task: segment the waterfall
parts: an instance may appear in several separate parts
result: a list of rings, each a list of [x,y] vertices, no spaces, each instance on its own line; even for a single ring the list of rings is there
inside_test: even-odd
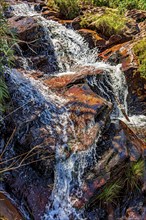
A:
[[[95,50],[90,50],[87,43],[86,44],[84,40],[78,33],[71,29],[68,29],[64,26],[56,22],[51,20],[47,20],[39,14],[33,10],[33,7],[30,7],[26,4],[20,4],[13,6],[14,14],[17,16],[27,16],[34,17],[41,26],[42,26],[45,33],[45,37],[48,42],[48,45],[52,45],[54,49],[55,53],[55,56],[57,60],[57,63],[59,67],[59,71],[63,72],[66,71],[70,71],[71,67],[78,65],[84,65],[89,63],[93,63],[96,61],[96,57],[97,51]]]
[[[82,178],[86,169],[94,164],[95,160],[94,152],[97,144],[93,144],[91,148],[82,152],[73,152],[68,158],[65,153],[65,148],[69,146],[66,127],[70,125],[76,141],[76,137],[73,123],[71,122],[69,110],[64,107],[65,100],[63,100],[52,92],[48,91],[48,89],[36,80],[31,79],[30,82],[26,81],[13,71],[10,75],[11,79],[17,81],[19,88],[24,95],[22,98],[23,102],[27,102],[29,99],[35,101],[37,107],[45,100],[47,103],[44,108],[41,119],[42,123],[45,123],[51,131],[50,132],[53,136],[53,131],[51,127],[51,123],[54,123],[56,128],[61,130],[61,138],[62,142],[56,142],[56,155],[55,180],[54,187],[51,198],[51,205],[46,206],[46,212],[42,218],[44,220],[69,220],[72,215],[75,220],[81,220],[85,219],[83,215],[83,210],[78,211],[72,206],[75,202],[72,195],[77,195],[79,198],[82,194],[81,186],[82,184]],[[114,66],[101,62],[97,62],[97,50],[90,50],[87,44],[81,36],[72,29],[68,29],[64,26],[54,21],[47,20],[39,14],[31,7],[26,4],[18,4],[13,7],[15,16],[26,16],[34,17],[44,30],[46,40],[48,43],[48,52],[51,46],[54,50],[56,60],[59,70],[57,73],[54,71],[56,75],[67,74],[74,74],[74,69],[86,66],[93,66],[104,71],[103,75],[98,77],[94,76],[87,79],[88,84],[92,87],[96,87],[97,93],[108,100],[115,103],[112,115],[113,118],[117,118],[122,117],[121,113],[118,107],[117,99],[123,107],[127,114],[127,105],[126,100],[128,92],[126,82],[123,74],[120,69],[120,65]],[[34,95],[38,94],[36,99]],[[50,59],[48,54],[47,53],[48,59]],[[25,64],[27,63],[25,57]]]

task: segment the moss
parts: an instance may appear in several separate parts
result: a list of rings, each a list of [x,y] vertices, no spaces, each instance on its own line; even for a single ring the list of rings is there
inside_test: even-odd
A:
[[[134,52],[138,59],[138,66],[139,64],[138,71],[140,72],[141,76],[142,77],[146,79],[146,38],[144,38],[138,42],[134,47],[133,50],[134,48]]]
[[[77,0],[48,0],[47,6],[48,5],[50,7],[51,7],[56,10],[58,10],[63,17],[68,19],[72,19],[79,15],[80,10],[79,1]]]
[[[114,34],[120,34],[126,27],[125,25],[127,21],[127,19],[119,13],[119,11],[115,9],[106,9],[104,14],[101,14],[103,15],[97,13],[93,15],[94,14],[89,13],[85,14],[81,20],[80,24],[81,24],[82,27],[89,27],[87,26],[93,27],[102,34],[106,36],[107,37],[109,37]]]

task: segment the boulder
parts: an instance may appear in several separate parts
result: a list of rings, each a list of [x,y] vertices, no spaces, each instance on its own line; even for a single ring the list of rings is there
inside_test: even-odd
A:
[[[46,73],[53,72],[56,70],[58,70],[58,66],[55,54],[53,45],[51,39],[46,39],[46,35],[44,27],[39,24],[36,18],[32,17],[21,17],[15,16],[7,20],[9,24],[9,25],[12,30],[16,33],[18,40],[17,38],[18,45],[14,47],[17,56],[18,58],[16,62],[15,66],[19,67],[23,67],[25,61],[26,62],[27,61],[31,69],[36,70],[36,69]],[[23,58],[22,56],[23,53]]]
[[[67,74],[63,73],[60,73],[62,74],[56,76],[48,77],[48,79],[44,80],[44,83],[52,90],[60,90],[64,89],[69,86],[71,85],[80,83],[85,80],[87,76],[91,76],[101,74],[104,72],[102,70],[95,68],[97,67],[84,66],[86,67],[82,67],[76,72],[71,72]]]
[[[140,40],[143,36],[144,32],[142,30],[141,34],[142,36],[138,36],[140,35],[135,36],[135,39],[128,42],[116,45],[104,51],[99,54],[100,59],[104,60],[106,62],[110,62],[114,64],[117,63],[121,63],[122,65],[122,71],[124,72],[126,79],[128,87],[128,97],[127,102],[129,106],[128,105],[130,114],[135,114],[143,112],[144,114],[146,106],[145,102],[146,96],[145,90],[146,80],[140,76],[140,72],[139,74],[138,69],[139,63],[138,65],[138,60],[134,52],[133,48],[139,38]],[[132,105],[133,106],[135,107],[133,109]]]
[[[98,47],[98,48],[100,51],[104,49],[105,47],[105,41],[106,43],[105,39],[101,38],[96,32],[96,31],[91,30],[87,29],[79,29],[78,31],[79,35],[80,33],[82,37],[83,36],[88,43],[90,48]]]
[[[110,126],[108,130],[102,135],[102,140],[97,142],[98,148],[102,148],[102,144],[108,146],[103,151],[101,155],[101,160],[100,158],[94,168],[88,170],[84,176],[84,180],[81,188],[82,192],[82,196],[78,198],[72,195],[72,202],[76,208],[80,209],[86,205],[86,207],[90,207],[92,200],[94,200],[104,185],[113,178],[117,178],[115,174],[120,175],[120,171],[121,173],[120,179],[122,178],[123,168],[128,162],[132,161],[136,161],[142,156],[143,143],[122,121],[114,121]],[[98,155],[98,149],[97,152]]]

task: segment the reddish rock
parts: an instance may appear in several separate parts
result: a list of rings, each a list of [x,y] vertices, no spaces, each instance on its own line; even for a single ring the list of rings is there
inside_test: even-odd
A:
[[[80,17],[76,17],[75,19],[71,20],[65,20],[59,19],[58,22],[66,26],[69,26],[75,29],[76,30],[80,29],[81,28],[80,23],[81,20]]]
[[[136,161],[140,158],[142,154],[143,144],[139,138],[128,128],[128,126],[121,121],[115,123],[115,127],[113,131],[114,135],[112,139],[112,143],[110,144],[110,148],[102,155],[102,159],[99,160],[95,167],[84,175],[84,181],[82,187],[82,192],[83,194],[81,198],[73,197],[72,200],[73,203],[76,208],[81,208],[86,205],[84,204],[90,205],[90,201],[92,204],[92,197],[96,194],[98,194],[99,190],[112,178],[112,174],[115,178],[115,172],[117,172],[116,169],[119,169],[118,174],[121,170],[122,172],[121,167],[123,167],[126,163],[127,165],[127,160],[132,161]],[[111,137],[110,132],[110,127],[107,132],[110,137]],[[100,147],[99,143],[97,147]],[[108,140],[109,142],[109,137]]]
[[[46,19],[50,17],[59,18],[59,16],[60,16],[58,12],[50,10],[46,10],[42,12],[42,14]],[[55,20],[54,18],[53,20]]]
[[[106,121],[112,106],[112,105],[105,100],[93,93],[87,85],[77,85],[72,87],[62,94],[70,101],[65,105],[70,106],[69,111],[71,113],[70,117],[74,125],[74,130],[76,135],[75,139],[71,138],[70,144],[72,149],[75,150],[80,151],[85,150],[90,148],[95,141],[96,138],[98,134],[101,130],[103,125]],[[100,112],[105,110],[106,109],[107,109],[105,113],[106,117],[104,118],[99,118],[99,122],[97,124],[94,118],[99,116]]]
[[[122,63],[122,69],[124,72],[132,68],[135,69],[138,67],[137,59],[136,58],[134,54],[132,49],[133,47],[133,42],[131,45],[128,41],[127,43],[124,43],[116,45],[106,50],[99,54],[99,57],[105,61],[111,61],[117,63]]]
[[[95,67],[85,67],[83,68],[77,72],[76,73],[72,72],[74,73],[63,74],[65,75],[61,74],[60,76],[58,75],[59,76],[50,77],[44,81],[45,84],[51,88],[49,89],[56,90],[62,89],[64,88],[71,84],[76,83],[81,80],[86,78],[89,75],[95,75],[102,74],[103,71],[98,69]]]
[[[27,42],[31,41],[36,40],[40,35],[39,31],[41,27],[33,17],[13,17],[8,20],[9,26],[13,29],[14,27],[19,39],[23,41],[29,41]]]
[[[146,32],[144,30],[146,26],[146,24],[143,24],[141,33],[140,34],[135,36],[135,39],[128,42],[116,45],[100,53],[99,56],[102,60],[109,62],[116,63],[121,63],[122,65],[122,70],[124,73],[126,77],[129,92],[128,95],[127,103],[130,103],[129,109],[131,114],[135,114],[139,113],[140,114],[145,111],[146,105],[146,101],[145,103],[146,97],[146,91],[145,89],[146,79],[142,78],[141,77],[139,72],[138,71],[138,59],[134,53],[133,47],[137,42],[138,40],[144,38],[142,37],[146,36]],[[135,110],[133,107],[131,106],[135,106]]]
[[[105,47],[105,43],[106,41],[97,34],[96,31],[91,30],[87,29],[80,29],[79,28],[78,33],[82,35],[89,44],[90,49],[91,48],[96,47],[98,47],[100,51],[102,49]]]
[[[0,219],[7,220],[7,219],[10,220],[22,220],[24,219],[20,213],[8,198],[1,192],[0,193]]]

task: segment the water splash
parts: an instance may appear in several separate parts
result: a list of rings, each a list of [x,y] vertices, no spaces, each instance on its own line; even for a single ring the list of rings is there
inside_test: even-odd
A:
[[[57,22],[51,20],[47,20],[39,14],[38,13],[34,11],[33,6],[30,7],[29,5],[25,4],[19,4],[13,6],[14,14],[17,16],[27,16],[35,18],[37,21],[42,27],[45,33],[45,37],[49,44],[52,44],[54,48],[55,56],[56,57],[60,72],[61,71],[70,71],[71,67],[78,65],[84,65],[87,63],[95,63],[95,62],[97,58],[96,53],[97,55],[97,50],[93,50],[89,49],[88,45],[84,40],[78,33],[71,29],[67,29],[66,27],[62,25]]]
[[[106,64],[102,62],[100,64],[100,62],[96,64],[93,64],[104,71],[104,74],[102,75],[91,77],[89,77],[88,82],[91,86],[96,88],[96,92],[101,96],[108,100],[109,101],[114,104],[113,109],[111,116],[111,118],[122,118],[123,116],[121,109],[124,109],[125,113],[128,114],[127,97],[128,93],[128,89],[126,81],[124,74],[121,70],[121,64],[120,64],[116,66],[112,66],[108,64]]]
[[[91,148],[81,153],[74,151],[68,158],[65,149],[69,147],[69,144],[67,132],[67,127],[71,126],[74,136],[75,141],[76,139],[76,135],[74,130],[74,126],[70,118],[69,110],[64,107],[67,100],[63,100],[55,94],[50,92],[42,83],[33,79],[30,79],[31,85],[25,80],[20,77],[17,73],[13,72],[11,76],[11,80],[15,80],[19,86],[18,92],[14,93],[17,95],[20,91],[24,98],[20,98],[20,102],[25,102],[32,98],[37,109],[40,105],[44,105],[44,109],[40,114],[40,120],[49,128],[52,135],[54,131],[51,126],[53,122],[57,130],[61,130],[60,141],[56,143],[56,167],[54,187],[51,199],[51,205],[46,208],[46,214],[41,218],[45,220],[69,220],[72,216],[74,220],[81,220],[85,219],[83,215],[84,210],[78,211],[73,207],[75,200],[71,199],[75,194],[78,198],[82,196],[82,191],[81,189],[83,176],[86,169],[96,163],[95,154],[96,144],[93,144]],[[61,73],[57,75],[75,73],[72,70],[79,66],[93,66],[104,71],[104,73],[101,78],[91,77],[88,79],[88,83],[92,86],[96,86],[99,94],[109,100],[116,103],[115,96],[124,106],[127,112],[126,96],[127,98],[127,88],[124,76],[120,69],[120,65],[114,66],[100,62],[96,62],[97,58],[97,50],[90,50],[88,45],[80,35],[73,30],[69,29],[54,21],[47,20],[35,11],[31,5],[31,7],[26,4],[22,4],[13,6],[15,16],[27,16],[34,17],[44,30],[46,42],[54,48],[55,56],[57,60],[57,64]],[[120,113],[117,107],[118,104],[115,104],[113,115],[115,117],[120,117]]]

